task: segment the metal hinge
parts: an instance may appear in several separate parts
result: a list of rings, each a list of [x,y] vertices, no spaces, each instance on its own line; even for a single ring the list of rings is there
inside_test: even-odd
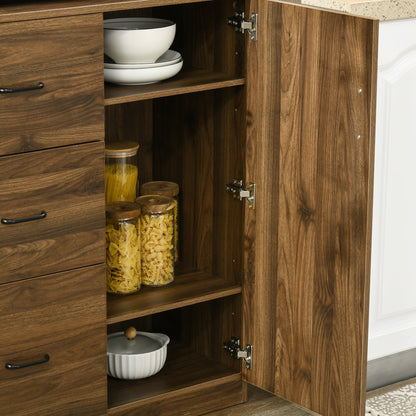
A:
[[[234,12],[234,16],[227,19],[227,24],[233,26],[235,30],[242,33],[246,30],[249,32],[251,40],[256,41],[257,39],[257,23],[258,13],[252,13],[249,20],[244,20],[244,12],[239,12]]]
[[[240,350],[240,339],[236,337],[232,337],[231,340],[224,344],[223,348],[230,353],[232,358],[239,359],[243,358],[246,364],[246,368],[250,370],[252,369],[252,354],[253,346],[248,344],[244,350]]]
[[[243,181],[240,179],[234,179],[233,182],[226,185],[226,191],[232,194],[234,198],[239,199],[240,201],[244,198],[247,198],[249,208],[255,209],[255,183],[250,183],[246,190],[243,187]]]

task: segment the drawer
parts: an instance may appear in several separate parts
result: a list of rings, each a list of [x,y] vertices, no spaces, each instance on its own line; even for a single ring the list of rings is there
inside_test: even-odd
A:
[[[102,415],[106,412],[106,324],[105,266],[99,265],[8,284],[0,285],[0,334],[0,410],[1,415],[26,416]],[[6,364],[24,364],[44,358],[47,354],[50,358],[47,362],[16,369],[6,369]]]
[[[103,32],[101,15],[87,15],[89,16],[68,17],[22,22],[0,24],[0,57],[0,88],[6,89],[36,86],[43,82],[43,88],[33,90],[1,93],[2,105],[0,111],[1,138],[0,145],[0,155],[11,154],[72,144],[104,139],[103,74]]]
[[[0,283],[8,282],[88,265],[97,264],[105,261],[105,208],[104,185],[104,142],[97,142],[17,155],[0,157],[0,257],[2,261],[0,272]],[[25,222],[3,224],[11,220],[18,220],[33,216],[38,219]],[[45,218],[40,218],[43,212],[47,214]]]

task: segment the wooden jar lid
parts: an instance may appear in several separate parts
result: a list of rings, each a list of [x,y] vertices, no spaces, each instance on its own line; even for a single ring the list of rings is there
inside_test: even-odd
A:
[[[151,181],[153,182],[148,182],[141,185],[140,190],[142,195],[162,195],[172,197],[176,197],[179,193],[179,185],[173,182],[165,181]]]
[[[111,143],[107,144],[105,148],[105,155],[108,157],[120,157],[133,156],[136,154],[139,147],[139,144],[133,141],[118,141]]]
[[[139,206],[135,203],[124,201],[116,201],[118,202],[113,202],[106,205],[106,218],[110,219],[119,220],[130,220],[140,216],[141,210]]]
[[[151,214],[157,214],[164,213],[174,207],[175,201],[171,197],[160,195],[145,195],[137,198],[136,203],[140,206],[142,213]]]

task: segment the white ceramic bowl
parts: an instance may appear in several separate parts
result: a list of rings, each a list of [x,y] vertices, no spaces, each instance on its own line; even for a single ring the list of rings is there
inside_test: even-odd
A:
[[[165,364],[167,353],[167,346],[170,340],[168,336],[164,334],[144,332],[137,332],[137,336],[132,340],[128,340],[122,331],[107,335],[107,352],[108,374],[115,378],[129,380],[146,378],[155,374],[161,370]]]
[[[181,69],[183,65],[183,61],[182,60],[178,62],[170,65],[168,65],[148,68],[124,69],[104,68],[104,80],[115,84],[124,85],[143,85],[158,82],[175,76]]]
[[[108,19],[104,21],[104,53],[117,63],[153,63],[163,54],[169,49],[174,39],[176,31],[176,24],[168,20],[153,18],[131,18],[126,18]]]

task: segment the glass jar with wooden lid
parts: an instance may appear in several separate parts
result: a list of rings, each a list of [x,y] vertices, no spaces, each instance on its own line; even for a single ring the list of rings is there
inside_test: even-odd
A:
[[[179,203],[178,199],[179,193],[179,186],[177,183],[166,181],[151,181],[141,185],[140,190],[140,195],[160,195],[167,196],[173,198],[175,202],[174,211],[174,247],[175,251],[174,255],[175,259],[175,263],[179,259],[178,246],[179,227],[178,223]]]
[[[117,294],[128,294],[137,292],[141,288],[140,269],[140,209],[137,204],[130,202],[114,202],[106,205],[106,280],[107,292]]]
[[[174,280],[174,209],[175,203],[172,197],[158,195],[145,195],[136,199],[136,203],[141,207],[141,216],[140,220],[141,228],[141,278],[142,284],[153,286],[160,286],[168,284]]]
[[[137,151],[140,145],[132,141],[120,141],[107,144],[105,150],[105,187],[106,203],[118,201],[123,201],[134,202],[136,197],[136,192],[138,180]]]

